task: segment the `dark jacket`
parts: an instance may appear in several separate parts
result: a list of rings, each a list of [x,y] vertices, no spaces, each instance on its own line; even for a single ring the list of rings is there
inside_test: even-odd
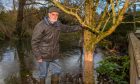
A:
[[[59,41],[60,31],[65,32],[73,32],[78,31],[82,29],[80,26],[67,26],[62,24],[58,21],[53,24],[51,24],[47,18],[46,16],[44,19],[45,20],[40,21],[35,27],[33,33],[31,43],[34,56],[35,54],[36,59],[40,59],[42,58],[43,60],[50,61],[54,60],[58,58],[59,58]]]

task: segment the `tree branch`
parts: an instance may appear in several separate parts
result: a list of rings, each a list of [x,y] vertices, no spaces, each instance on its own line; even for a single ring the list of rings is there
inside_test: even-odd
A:
[[[116,5],[119,13],[120,8],[119,7],[119,2],[120,1],[116,0]]]
[[[96,0],[95,3],[93,10],[93,16],[95,16],[96,10],[99,4],[99,0]]]
[[[44,3],[36,2],[29,2],[31,3],[27,3],[24,5],[29,5],[38,4],[43,5],[47,5],[49,3],[42,4]]]
[[[85,27],[89,28],[93,30],[93,32],[98,33],[100,33],[96,30],[94,29],[96,28],[91,28],[89,25],[85,24],[85,23],[78,14],[78,11],[76,10],[74,10],[70,8],[66,7],[56,0],[51,1],[58,7],[66,13],[74,16],[78,19],[79,23],[83,25]]]
[[[109,16],[108,19],[106,19],[105,23],[101,32],[103,32],[104,31],[107,24],[110,18]]]
[[[96,28],[97,30],[101,30],[100,29],[105,17],[107,16],[108,4],[106,4],[106,6],[102,14],[100,19],[99,20],[98,24]]]
[[[116,18],[115,8],[114,3],[115,5],[114,0],[110,0],[111,6],[113,17],[113,24],[115,24]]]
[[[140,23],[140,21],[137,21],[133,22],[120,22],[124,24],[129,23]]]
[[[105,35],[109,35],[112,33],[121,22],[123,18],[123,16],[127,8],[128,8],[129,0],[126,0],[126,1],[123,7],[118,15],[118,19],[117,17],[116,22],[114,25],[114,27],[110,28],[106,33]],[[107,34],[107,33],[108,33],[109,34]]]
[[[123,6],[123,7],[118,15],[118,19],[117,17],[115,24],[113,24],[113,25],[108,31],[100,33],[100,35],[98,35],[98,37],[96,41],[96,43],[97,43],[103,39],[104,38],[111,34],[113,32],[114,32],[118,25],[122,22],[123,16],[125,12],[128,7],[129,3],[129,0],[125,0],[125,2]]]

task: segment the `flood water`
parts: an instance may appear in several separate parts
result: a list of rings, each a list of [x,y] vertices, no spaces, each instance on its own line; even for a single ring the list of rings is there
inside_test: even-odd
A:
[[[14,42],[8,42],[10,41],[4,42],[0,42],[0,84],[21,84],[28,75],[32,74],[35,78],[36,77],[35,68],[36,70],[35,64],[36,66],[35,59],[32,54],[31,50],[30,41],[28,40],[24,40],[26,41]],[[64,73],[68,73],[73,74],[78,72],[81,66],[80,65],[80,54],[81,54],[79,49],[74,49],[72,50],[68,50],[62,53],[62,57],[60,58],[59,63],[61,65],[63,72]],[[97,67],[98,66],[97,61],[98,63],[101,59],[102,61],[102,53],[101,55],[100,50],[98,50],[94,57],[95,59],[95,63],[96,63],[95,67]],[[26,84],[26,81],[25,83]]]

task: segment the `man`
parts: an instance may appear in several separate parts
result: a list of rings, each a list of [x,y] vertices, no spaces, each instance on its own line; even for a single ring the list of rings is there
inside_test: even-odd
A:
[[[31,46],[32,44],[33,54],[35,55],[37,62],[38,66],[38,70],[40,79],[40,84],[45,84],[45,77],[47,76],[48,72],[47,73],[49,65],[52,61],[55,65],[57,65],[56,63],[56,59],[60,58],[59,57],[59,41],[60,31],[65,32],[73,32],[81,30],[81,27],[79,26],[68,26],[61,24],[58,20],[59,15],[60,11],[59,9],[55,7],[51,7],[48,12],[48,17],[46,17],[36,25],[34,30],[33,32]],[[55,84],[58,84],[59,80],[59,75],[61,72],[61,71],[60,67],[56,66],[54,66],[52,72],[53,70],[52,81],[51,79],[52,84],[54,84],[54,80],[55,82]]]

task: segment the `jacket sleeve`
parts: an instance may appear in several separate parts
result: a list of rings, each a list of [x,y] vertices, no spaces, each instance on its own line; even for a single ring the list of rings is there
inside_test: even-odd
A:
[[[31,42],[33,53],[35,55],[36,59],[41,59],[42,58],[42,54],[41,56],[39,45],[41,41],[43,31],[44,31],[43,27],[42,27],[38,24],[37,24],[34,29],[33,32]]]
[[[61,31],[64,32],[76,32],[82,30],[82,27],[78,25],[71,26],[65,25],[61,23],[60,22]]]

